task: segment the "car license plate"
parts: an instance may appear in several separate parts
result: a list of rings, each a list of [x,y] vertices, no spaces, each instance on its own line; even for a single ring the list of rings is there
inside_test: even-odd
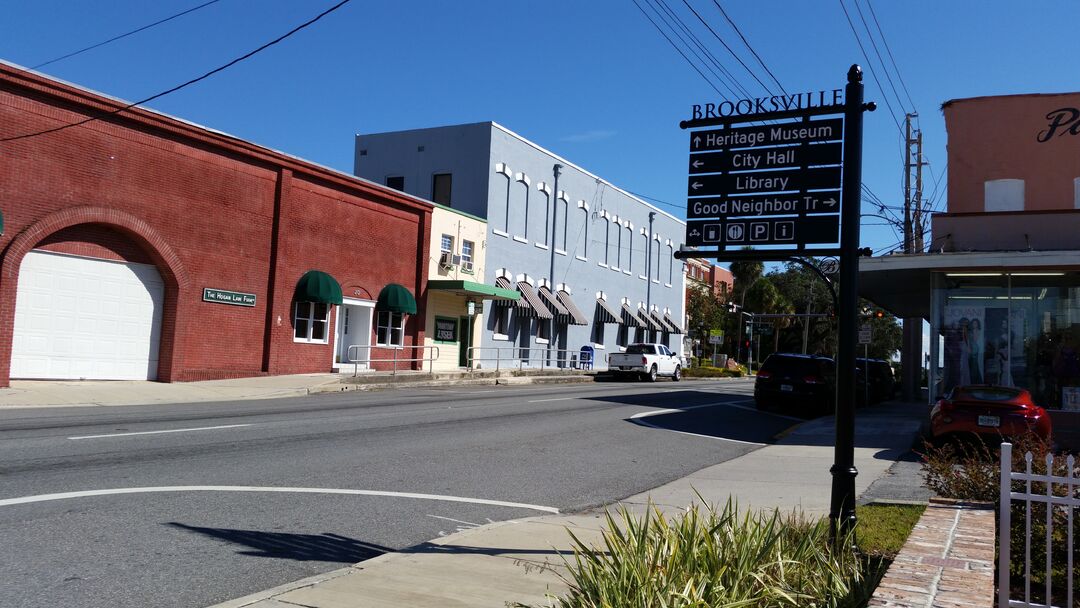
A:
[[[998,416],[980,415],[982,416],[978,416],[978,425],[988,427],[1000,427],[1000,417]]]
[[[781,384],[780,386],[780,390],[786,392],[792,392],[793,390],[793,385],[787,384]]]

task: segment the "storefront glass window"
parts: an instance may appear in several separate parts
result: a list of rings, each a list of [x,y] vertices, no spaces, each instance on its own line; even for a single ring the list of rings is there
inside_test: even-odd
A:
[[[379,346],[403,346],[403,313],[387,311],[379,311],[377,318],[377,329],[376,344]]]
[[[1028,389],[1038,404],[1048,408],[1080,411],[1080,273],[1067,272],[954,272],[935,275],[933,333],[937,338],[937,345],[932,344],[931,369],[938,369],[931,385],[931,399],[939,398],[957,385],[982,384],[1013,386]]]
[[[294,327],[294,341],[304,342],[327,343],[327,332],[329,317],[330,307],[327,303],[305,302],[296,302],[295,306]]]

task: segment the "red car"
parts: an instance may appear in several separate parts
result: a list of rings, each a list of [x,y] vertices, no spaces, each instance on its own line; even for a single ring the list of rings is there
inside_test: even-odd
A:
[[[1048,442],[1051,434],[1051,422],[1048,413],[1041,407],[1034,404],[1031,394],[1026,389],[998,386],[978,385],[956,386],[947,396],[936,403],[931,412],[931,434],[936,439],[949,435],[973,434],[994,439],[1024,435],[1030,432]]]

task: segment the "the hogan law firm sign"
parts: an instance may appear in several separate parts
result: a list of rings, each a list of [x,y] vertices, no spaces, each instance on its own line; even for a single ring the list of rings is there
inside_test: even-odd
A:
[[[256,294],[231,291],[213,288],[204,288],[203,293],[203,301],[207,302],[225,304],[247,307],[254,307],[256,304]]]

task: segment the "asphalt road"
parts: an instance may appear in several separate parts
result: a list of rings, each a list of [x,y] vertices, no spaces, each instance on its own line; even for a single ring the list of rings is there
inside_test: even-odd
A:
[[[465,527],[546,513],[544,508],[572,512],[615,501],[753,450],[794,423],[790,418],[753,411],[749,381],[661,382],[655,384],[615,383],[413,389],[260,401],[119,407],[0,410],[0,606],[25,608],[168,607],[199,608],[407,547]],[[144,488],[127,494],[105,491]]]

